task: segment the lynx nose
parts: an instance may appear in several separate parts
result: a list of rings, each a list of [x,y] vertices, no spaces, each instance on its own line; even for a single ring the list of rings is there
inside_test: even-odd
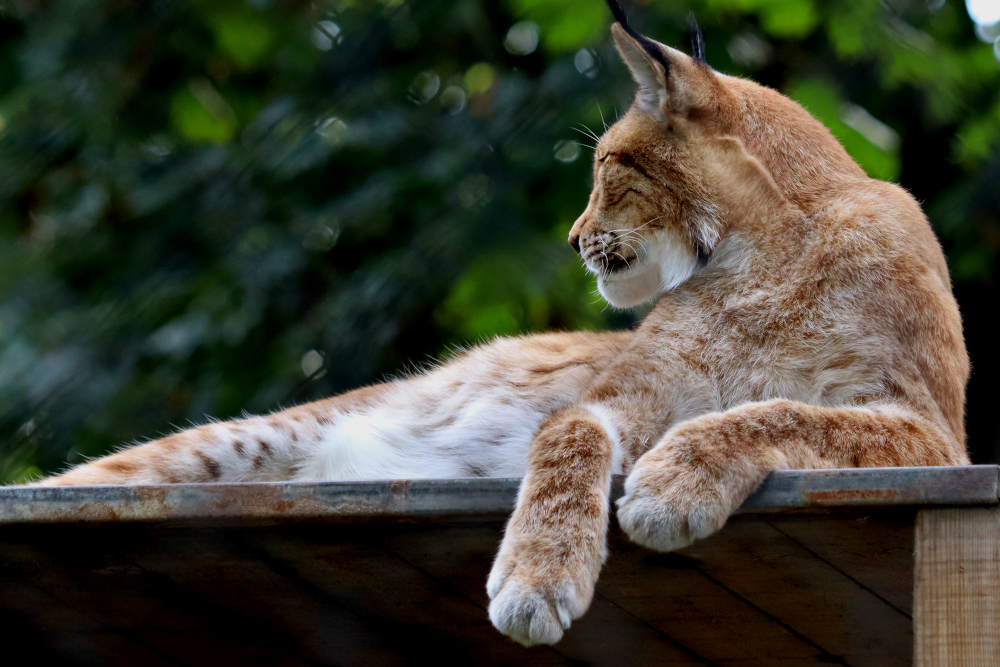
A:
[[[580,252],[580,236],[579,232],[572,231],[569,236],[568,241],[569,244],[578,255]]]
[[[581,251],[581,237],[584,230],[592,220],[590,216],[591,207],[588,205],[587,209],[575,220],[570,230],[568,240],[569,244],[578,255]]]

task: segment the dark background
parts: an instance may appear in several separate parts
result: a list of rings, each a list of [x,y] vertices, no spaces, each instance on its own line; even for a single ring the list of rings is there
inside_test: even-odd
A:
[[[564,240],[569,227],[587,201],[591,154],[578,127],[599,131],[629,104],[633,86],[609,43],[609,14],[600,0],[364,0],[335,2],[112,0],[0,1],[0,482],[15,482],[193,422],[279,408],[401,373],[460,346],[505,333],[628,326],[641,315],[606,308]],[[686,12],[694,9],[704,29],[709,63],[720,71],[750,76],[795,97],[828,125],[872,176],[900,181],[922,202],[948,254],[974,367],[968,403],[969,442],[975,462],[1000,461],[1000,427],[992,384],[1000,369],[992,323],[998,304],[996,263],[1000,237],[1000,47],[989,42],[1000,30],[971,21],[963,3],[934,1],[665,0],[627,4],[636,26],[667,44],[686,45]]]

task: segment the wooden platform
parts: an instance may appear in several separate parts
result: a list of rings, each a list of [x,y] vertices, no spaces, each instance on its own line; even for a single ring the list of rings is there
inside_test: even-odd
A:
[[[632,545],[613,526],[610,558],[601,576],[593,606],[557,646],[524,649],[496,633],[486,617],[485,581],[518,481],[496,479],[333,484],[182,485],[151,487],[0,488],[0,626],[5,658],[68,664],[213,664],[322,665],[445,664],[840,664],[875,665],[1000,664],[1000,518],[997,465],[955,468],[883,469],[775,473],[720,533],[677,554],[657,554]]]

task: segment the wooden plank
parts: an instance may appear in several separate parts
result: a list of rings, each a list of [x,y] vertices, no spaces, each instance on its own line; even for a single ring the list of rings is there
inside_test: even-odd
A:
[[[824,661],[838,660],[854,665],[910,665],[912,652],[911,618],[775,529],[766,517],[735,517],[721,532],[680,552],[698,561],[698,569],[715,582],[821,649]]]
[[[914,606],[915,653],[917,666],[959,665],[967,666],[1000,664],[1000,509],[990,508],[922,510],[917,516]]]
[[[855,508],[736,516],[722,532],[675,555],[656,554],[631,544],[614,526],[611,532],[611,555],[600,580],[593,606],[556,647],[522,648],[496,632],[487,620],[484,582],[501,535],[502,520],[451,515],[296,521],[175,521],[0,525],[0,619],[10,620],[0,631],[46,647],[39,655],[64,663],[217,664],[221,661],[293,664],[409,664],[424,657],[481,664],[620,664],[622,659],[669,664],[909,664],[913,643],[905,587],[911,575],[906,556],[913,541],[908,522],[916,509]]]
[[[685,555],[655,553],[630,544],[620,533],[612,542],[611,556],[598,582],[598,594],[681,642],[709,662],[721,665],[814,664],[828,657],[822,649],[716,582],[698,569],[699,561]]]
[[[645,620],[598,594],[585,615],[574,623],[557,645],[547,650],[559,656],[562,661],[595,664],[618,664],[624,656],[642,656],[648,663],[677,665],[704,664],[705,660],[674,634],[663,633]],[[441,585],[473,602],[479,609],[480,618],[486,622],[488,601],[485,584],[501,535],[501,524],[478,526],[458,526],[432,533],[423,530],[395,531],[384,536],[384,544],[393,553],[431,577]],[[515,649],[515,644],[490,628],[494,636],[483,642],[484,647],[494,647],[498,641]],[[547,649],[536,647],[521,650],[521,659],[534,663],[537,655]]]
[[[48,593],[27,582],[11,577],[12,569],[4,567],[0,569],[0,638],[4,647],[5,664],[112,665],[117,656],[127,655],[133,657],[136,663],[152,667],[177,664],[155,649],[120,631],[109,629],[94,621],[87,611],[68,608]]]
[[[358,526],[346,531],[341,527],[330,527],[338,535],[319,540],[315,531],[286,532],[266,531],[254,533],[249,554],[313,591],[317,600],[350,611],[357,620],[354,630],[325,625],[320,631],[345,647],[324,656],[327,664],[367,665],[387,663],[384,653],[393,655],[392,664],[411,664],[434,660],[449,664],[474,664],[483,662],[485,653],[492,664],[510,664],[524,659],[525,650],[496,632],[483,609],[455,591],[452,587],[388,552],[382,546],[385,527]],[[547,647],[540,647],[529,655],[536,665],[561,664],[560,656]],[[440,548],[449,535],[427,527],[397,526],[398,531],[415,530],[436,536]]]
[[[633,545],[617,529],[611,532],[611,555],[600,576],[594,605],[554,649],[569,659],[587,660],[595,664],[615,664],[620,655],[642,656],[672,664],[695,657],[714,664],[812,664],[841,661],[849,654],[851,664],[908,664],[911,649],[909,618],[794,543],[786,544],[768,581],[771,595],[784,598],[788,605],[759,607],[704,572],[716,566],[749,579],[756,577],[760,558],[744,534],[766,529],[770,537],[762,547],[766,552],[780,538],[770,526],[779,516],[734,518],[734,525],[712,539],[710,550],[726,553],[721,563],[674,554],[658,554]],[[447,532],[387,532],[385,546],[432,576],[445,581],[485,609],[487,601],[483,584],[499,538],[498,531],[485,530],[479,535],[457,528]],[[816,525],[816,531],[835,530],[843,520],[866,525],[876,549],[911,553],[912,531],[892,536],[877,518],[844,514],[802,517]],[[622,615],[621,611],[663,634],[659,640]],[[883,631],[895,634],[888,644],[868,640]],[[899,565],[897,558],[883,561],[884,578]],[[909,586],[909,569],[905,567],[897,571],[904,587]],[[851,623],[865,621],[870,626],[861,632],[851,628]],[[882,614],[891,616],[887,624],[872,619]],[[802,596],[806,607],[796,608],[795,597]],[[841,655],[841,642],[848,644]]]
[[[593,606],[556,647],[522,648],[496,632],[487,620],[484,584],[502,529],[499,521],[460,521],[404,523],[304,523],[281,525],[192,525],[153,523],[6,526],[0,534],[0,616],[18,619],[19,635],[46,644],[48,655],[80,665],[120,662],[214,664],[228,660],[290,664],[409,664],[423,658],[484,664],[620,664],[623,655],[653,664],[811,664],[842,660],[855,664],[903,663],[908,655],[909,619],[893,619],[890,606],[772,527],[784,516],[737,516],[722,533],[678,555],[659,555],[630,544],[620,532],[612,530],[612,554],[599,583]],[[841,515],[808,516],[821,532],[825,522],[835,534]],[[898,653],[866,639],[884,634]],[[870,525],[872,535],[885,539],[876,519]]]
[[[64,526],[57,533],[39,534],[39,527],[6,532],[0,552],[2,578],[17,579],[43,593],[46,598],[31,603],[34,628],[64,643],[63,633],[70,631],[86,651],[75,654],[69,664],[120,664],[125,661],[145,664],[143,654],[151,651],[171,663],[194,664],[232,660],[243,665],[259,661],[295,665],[308,664],[298,656],[297,647],[271,626],[254,624],[254,608],[244,606],[239,589],[256,590],[269,586],[265,578],[240,556],[228,557],[225,538],[209,531],[175,531],[134,525],[126,526]],[[0,606],[23,604],[25,600],[18,592],[3,590]],[[175,572],[186,572],[197,581],[189,585]],[[161,569],[155,567],[157,558],[172,565]],[[67,622],[71,614],[81,617],[85,622]],[[31,546],[17,548],[18,542]]]
[[[805,514],[791,513],[773,517],[767,522],[774,528],[861,586],[869,590],[906,615],[912,615],[913,543],[915,511],[911,509],[887,509],[877,513],[837,512],[824,517]]]

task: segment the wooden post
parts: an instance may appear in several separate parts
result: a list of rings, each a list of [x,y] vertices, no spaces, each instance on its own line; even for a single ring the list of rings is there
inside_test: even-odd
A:
[[[995,508],[926,509],[918,513],[915,538],[914,619],[915,664],[921,667],[944,665],[993,666],[1000,665],[1000,509]]]

